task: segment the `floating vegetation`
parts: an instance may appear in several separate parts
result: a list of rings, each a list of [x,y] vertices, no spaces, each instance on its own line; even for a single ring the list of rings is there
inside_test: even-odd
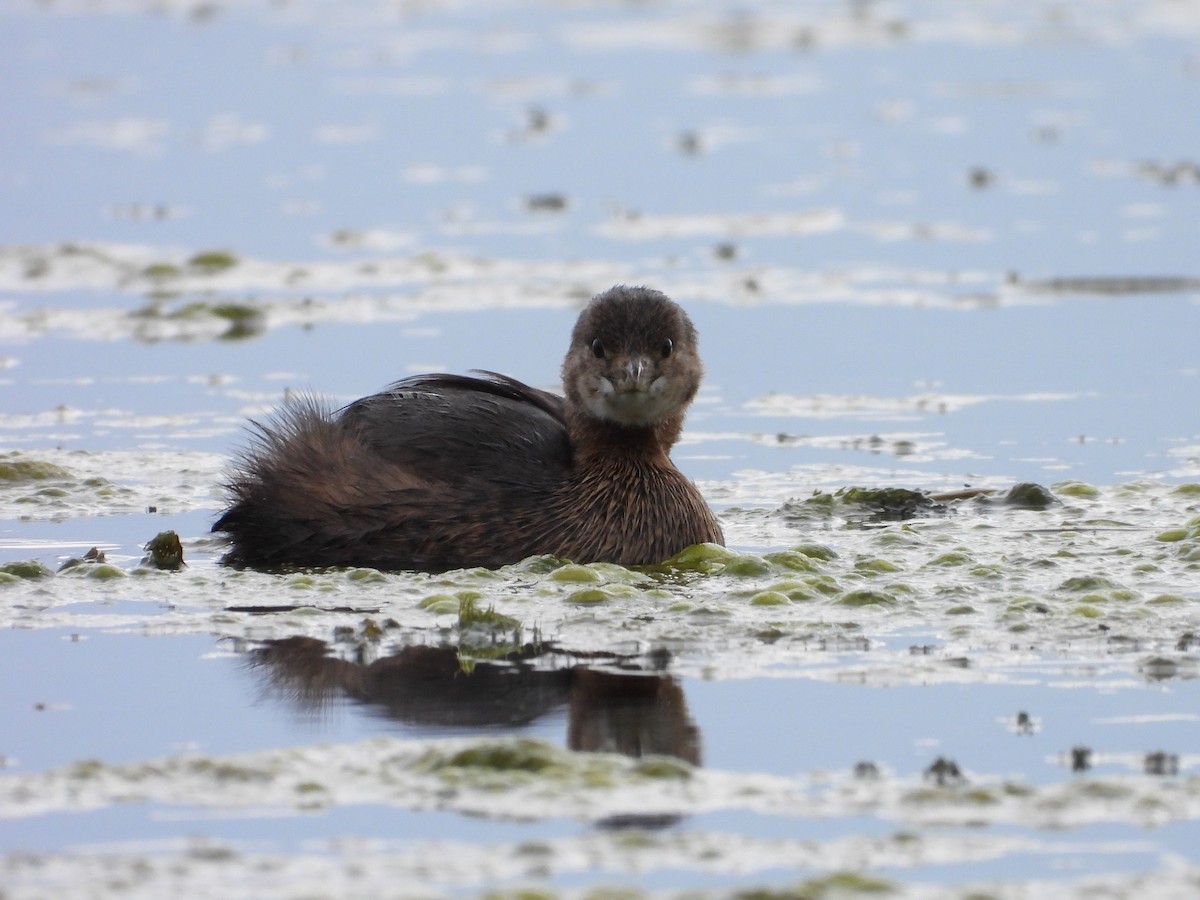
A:
[[[786,519],[798,521],[818,520],[835,516],[856,522],[906,521],[921,516],[946,513],[950,507],[936,501],[929,493],[905,488],[871,488],[849,487],[830,492],[817,491],[811,496],[802,500],[789,500],[782,505],[780,512]]]
[[[164,282],[181,277],[184,273],[182,269],[175,265],[170,263],[152,263],[144,268],[141,272],[142,277],[151,281],[158,282]]]
[[[1009,283],[1031,293],[1066,294],[1120,295],[1154,293],[1185,293],[1200,290],[1200,278],[1166,276],[1066,277],[1032,280],[1022,280],[1014,276]]]
[[[64,467],[38,459],[25,457],[18,453],[0,454],[0,482],[16,483],[32,481],[65,480],[73,477],[71,472]]]
[[[895,521],[902,522],[924,517],[944,515],[954,511],[958,502],[971,500],[981,507],[1003,506],[1017,509],[1044,510],[1061,503],[1051,490],[1035,483],[1020,483],[1001,493],[993,489],[972,489],[935,493],[904,488],[842,488],[832,492],[818,491],[806,499],[785,501],[779,512],[789,519],[799,521],[841,518],[849,523],[876,524]],[[1094,487],[1065,483],[1063,492],[1075,496],[1093,496]]]
[[[1189,647],[1178,635],[1192,632],[1197,597],[1190,568],[1200,540],[1194,494],[1141,485],[1135,494],[1107,488],[1086,504],[1054,504],[1053,528],[1042,527],[1044,512],[1005,504],[999,491],[986,507],[970,499],[948,502],[958,513],[858,529],[828,530],[824,544],[811,541],[812,520],[797,521],[787,508],[726,513],[727,523],[764,521],[773,530],[775,546],[762,553],[710,544],[691,547],[659,566],[632,569],[604,564],[581,565],[539,556],[497,571],[465,570],[434,577],[363,570],[315,570],[276,575],[221,570],[247,597],[239,604],[224,603],[224,634],[261,634],[264,627],[281,633],[310,614],[327,618],[329,629],[358,624],[363,615],[379,615],[403,628],[436,634],[450,616],[465,658],[498,659],[523,646],[523,631],[531,627],[542,641],[570,636],[591,650],[612,651],[631,638],[648,647],[659,641],[709,642],[719,636],[721,649],[706,650],[705,669],[717,675],[777,669],[804,673],[811,664],[800,636],[826,640],[852,625],[877,637],[907,628],[946,629],[955,637],[945,656],[966,658],[973,641],[988,643],[1019,633],[1022,641],[1067,641],[1082,648],[1107,644],[1109,632],[1140,643],[1147,650],[1127,664],[1140,683],[1152,672],[1193,671],[1177,656]],[[201,611],[210,603],[212,561],[221,544],[202,542],[172,585],[172,601],[180,607],[158,615],[144,627],[208,629]],[[19,605],[0,610],[0,624],[12,627],[70,627],[71,616],[53,610],[78,599],[78,587],[58,589],[52,569],[40,564],[27,570],[17,565],[7,577],[10,591],[37,577],[44,586],[37,612]],[[946,669],[889,669],[889,654],[874,652],[867,677],[902,681],[948,678]],[[129,599],[161,599],[153,578],[121,588]],[[971,668],[955,670],[956,680],[1000,677],[987,663],[973,660]],[[319,602],[281,603],[275,593],[282,588],[321,597]],[[144,499],[135,506],[119,492],[107,500],[116,510],[145,511]],[[1161,661],[1142,671],[1139,663],[1150,656]],[[1123,521],[1122,528],[1096,527],[1094,523]],[[56,501],[69,510],[76,501],[71,495]],[[816,503],[824,523],[828,505],[824,498]],[[128,620],[109,614],[113,628]],[[1131,496],[1142,513],[1127,507]],[[765,653],[763,634],[772,635]]]
[[[1179,758],[1178,754],[1161,751],[1153,751],[1145,755],[1143,768],[1147,775],[1158,776],[1175,776],[1179,774]]]
[[[838,811],[890,816],[962,826],[1017,824],[1051,829],[1139,817],[1150,808],[1161,823],[1184,820],[1200,814],[1200,781],[1183,774],[1183,762],[1176,754],[1157,751],[1137,757],[1135,772],[1039,785],[1013,780],[967,778],[955,760],[940,755],[921,771],[899,776],[859,764],[835,775],[787,777],[699,768],[674,757],[650,754],[634,758],[613,753],[573,751],[535,738],[405,740],[384,737],[333,746],[303,746],[224,756],[191,753],[120,765],[93,759],[36,772],[0,775],[0,799],[9,819],[146,802],[174,805],[232,809],[310,808],[314,792],[328,805],[366,803],[396,808],[437,809],[498,819],[552,820],[563,816],[598,824],[634,810],[645,816],[736,810],[772,815],[810,816]]]
[[[189,269],[203,275],[214,275],[236,266],[239,261],[235,255],[227,251],[215,250],[198,252],[188,260],[187,265]]]
[[[1093,485],[1077,481],[1065,481],[1053,485],[1053,489],[1056,494],[1078,499],[1092,499],[1098,497],[1100,493],[1099,489]]]
[[[861,589],[847,592],[839,596],[836,601],[839,605],[853,607],[882,606],[894,606],[897,602],[897,598],[890,592]]]
[[[930,765],[923,774],[924,778],[933,782],[939,786],[956,785],[964,784],[967,780],[954,760],[939,756]]]
[[[228,302],[210,305],[194,304],[196,311],[208,314],[227,321],[229,325],[227,330],[220,336],[220,340],[239,340],[257,336],[263,333],[266,327],[266,318],[262,310],[250,305]],[[186,309],[180,311],[181,316],[194,314]]]
[[[173,531],[165,531],[158,534],[147,543],[144,548],[148,552],[141,561],[142,565],[162,570],[177,571],[185,567],[182,543],[177,533]]]
[[[1182,160],[1170,162],[1165,162],[1158,160],[1142,160],[1135,165],[1135,172],[1141,177],[1169,187],[1180,185],[1200,185],[1200,164],[1193,160]]]
[[[21,181],[6,187],[39,209],[24,237],[87,230],[100,240],[0,246],[6,444],[31,449],[0,456],[0,618],[13,712],[0,754],[0,815],[11,825],[0,872],[5,897],[488,897],[492,900],[743,900],[1200,896],[1194,845],[1199,821],[1200,437],[1182,402],[1196,393],[1195,154],[1163,141],[1198,70],[1196,9],[1177,0],[1089,4],[749,3],[558,3],[498,16],[488,4],[56,2],[13,6],[14,35],[33,35],[10,116]],[[717,508],[727,540],[639,570],[537,557],[497,569],[430,574],[350,569],[253,572],[220,567],[221,542],[208,534],[233,433],[292,387],[342,391],[347,348],[393,368],[457,361],[463,345],[523,358],[547,328],[597,290],[630,279],[654,284],[693,307],[711,356],[709,376],[676,456]],[[139,563],[145,535],[166,529],[183,539],[189,564],[167,576]],[[233,64],[246,87],[232,116],[185,90]],[[93,25],[110,40],[91,42],[82,75],[63,70],[60,50]],[[1076,274],[1006,274],[1003,260],[1068,261]],[[170,46],[194,66],[161,66],[162,18],[175,20]],[[229,54],[202,53],[215,19]],[[181,103],[147,110],[145,84]],[[332,102],[296,105],[308,85]],[[386,154],[348,143],[378,136]]]
[[[116,484],[100,472],[106,471],[86,455],[75,455],[46,451],[44,455],[53,455],[72,462],[71,468],[39,457],[31,457],[15,452],[0,456],[0,514],[6,510],[8,518],[63,518],[69,515],[91,515],[117,508],[124,510],[134,506],[136,491],[128,486]]]
[[[1044,510],[1061,503],[1050,490],[1043,486],[1035,483],[1026,482],[1015,485],[999,497],[999,502],[1016,509]],[[989,498],[980,498],[986,502]]]
[[[150,326],[175,325],[193,325],[201,326],[209,322],[214,323],[216,334],[207,335],[222,340],[238,340],[258,336],[266,330],[267,318],[263,309],[252,303],[225,301],[192,300],[172,308],[166,304],[174,298],[160,295],[150,304],[132,313],[132,317],[140,321],[143,326],[140,333],[142,339],[153,340],[172,336],[171,332],[160,329],[152,331]],[[184,328],[178,332],[178,337],[188,340],[198,335],[196,329]]]
[[[556,193],[530,194],[523,199],[526,210],[532,213],[561,213],[567,211],[569,204],[568,198],[564,194]]]
[[[568,751],[537,740],[515,739],[506,741],[495,741],[445,753],[435,750],[428,751],[415,762],[415,768],[422,771],[457,776],[473,772],[494,775],[517,775],[566,776],[575,770],[580,760]]]
[[[65,561],[58,569],[58,573],[101,579],[124,578],[126,573],[119,567],[108,562],[105,552],[100,550],[96,547],[92,547],[83,557],[72,557]]]
[[[107,558],[105,553],[96,547],[92,547],[87,551],[83,557],[73,557],[64,562],[59,568],[59,572],[74,567],[100,563],[107,563]]]
[[[458,626],[460,630],[480,629],[492,632],[506,632],[520,629],[520,621],[512,617],[497,612],[494,606],[489,606],[486,610],[481,608],[478,603],[479,594],[460,595],[458,614]]]
[[[647,572],[693,572],[709,574],[723,571],[728,563],[738,558],[739,554],[721,545],[713,543],[703,543],[687,547],[658,566],[643,567]]]
[[[52,570],[36,560],[22,560],[0,564],[0,584],[24,580],[32,580],[50,577],[54,574]]]

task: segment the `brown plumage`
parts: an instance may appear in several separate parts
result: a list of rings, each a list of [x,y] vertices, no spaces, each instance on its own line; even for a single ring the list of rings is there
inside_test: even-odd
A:
[[[312,399],[289,405],[273,423],[257,426],[257,441],[244,454],[227,485],[231,505],[212,527],[232,540],[225,563],[256,568],[350,565],[434,571],[470,566],[498,567],[535,554],[552,554],[579,562],[606,561],[629,565],[658,563],[693,543],[722,541],[721,529],[699,492],[668,458],[703,375],[694,326],[680,307],[656,290],[621,286],[596,296],[579,316],[563,366],[565,399],[491,372],[479,377],[428,375],[407,378],[332,415]]]

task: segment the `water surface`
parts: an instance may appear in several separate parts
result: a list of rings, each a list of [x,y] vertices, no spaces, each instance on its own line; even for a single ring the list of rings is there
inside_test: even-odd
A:
[[[6,139],[0,161],[0,522],[1,703],[0,848],[7,895],[436,896],[533,889],[574,897],[605,889],[720,896],[757,888],[921,896],[1188,895],[1197,891],[1200,460],[1195,126],[1200,16],[1181,3],[810,3],[168,4],[8,4],[0,14]],[[552,389],[575,311],[594,293],[618,282],[650,283],[684,303],[700,329],[708,376],[675,457],[720,513],[730,545],[657,573],[533,561],[501,571],[425,576],[354,571],[271,576],[222,570],[208,527],[221,505],[220,475],[254,417],[301,389],[345,402],[415,371],[491,368]],[[1057,501],[1039,510],[969,499],[895,520],[824,496],[845,487],[1008,488],[1021,481],[1047,485]],[[182,535],[188,569],[168,574],[141,567],[142,544],[164,529]],[[57,570],[95,545],[108,563]]]

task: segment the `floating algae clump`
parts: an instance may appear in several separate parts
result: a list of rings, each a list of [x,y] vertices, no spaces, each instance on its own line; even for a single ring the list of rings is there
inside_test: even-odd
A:
[[[927,515],[947,512],[950,508],[935,500],[925,492],[902,488],[871,488],[849,487],[830,493],[819,491],[804,500],[787,500],[780,508],[781,514],[788,520],[809,521],[840,516],[852,521],[901,521]]]
[[[949,567],[958,566],[969,564],[974,562],[971,556],[965,551],[958,549],[940,555],[929,561],[926,565],[931,566]]]
[[[818,558],[799,549],[777,551],[766,554],[763,559],[774,566],[794,571],[817,572],[820,568]]]
[[[417,607],[435,615],[452,614],[456,615],[460,612],[461,604],[458,598],[450,594],[438,593],[427,597],[418,602]]]
[[[219,336],[221,340],[230,340],[255,336],[265,331],[266,320],[263,311],[257,307],[248,303],[225,302],[221,303],[210,303],[198,301],[184,305],[170,313],[167,318],[180,320],[195,319],[208,316],[223,320],[228,323],[227,330]]]
[[[1189,530],[1185,528],[1173,528],[1162,531],[1156,535],[1155,540],[1162,542],[1175,542],[1187,539],[1191,536]]]
[[[791,887],[752,889],[741,891],[731,895],[734,900],[831,900],[863,896],[880,896],[896,892],[897,884],[857,872],[836,872],[829,875],[809,880]]]
[[[142,271],[141,276],[149,280],[159,282],[177,278],[183,274],[181,269],[176,265],[169,263],[154,263],[145,267]]]
[[[686,548],[657,566],[644,567],[649,571],[665,572],[678,571],[691,571],[707,574],[721,571],[727,563],[738,558],[739,554],[719,544],[711,543],[701,543]]]
[[[1094,592],[1104,590],[1114,590],[1121,589],[1120,585],[1102,576],[1088,575],[1074,576],[1066,579],[1058,585],[1058,590],[1067,591],[1077,593]]]
[[[692,778],[693,768],[686,762],[671,757],[651,754],[636,760],[607,754],[573,752],[537,739],[517,739],[485,741],[456,750],[430,749],[415,761],[414,768],[418,771],[434,774],[451,783],[470,785],[488,790],[503,790],[536,782],[554,782],[565,787],[611,787],[620,780],[639,782],[650,780],[684,781]]]
[[[692,777],[692,768],[688,763],[668,756],[657,755],[642,758],[637,762],[632,771],[635,777],[649,779],[686,780]]]
[[[884,606],[897,604],[896,596],[883,591],[862,589],[847,592],[838,597],[836,601],[839,605],[856,607],[871,606]]]
[[[780,591],[766,590],[758,593],[753,596],[750,601],[750,605],[755,606],[767,606],[784,605],[791,602],[789,597]]]
[[[169,295],[156,294],[148,305],[130,313],[131,317],[151,323],[158,322],[185,323],[203,323],[214,319],[225,324],[225,331],[215,336],[220,340],[236,340],[257,336],[266,330],[267,318],[263,309],[251,302],[210,302],[206,300],[197,300],[173,307],[163,302]]]
[[[235,340],[257,336],[265,330],[266,320],[262,310],[249,304],[231,303],[220,303],[207,308],[208,313],[229,323],[227,330],[219,338],[223,340]]]
[[[53,576],[52,570],[36,560],[12,561],[11,562],[0,565],[0,583],[22,580],[38,579]]]
[[[97,547],[93,547],[82,557],[72,557],[65,561],[59,568],[59,573],[100,579],[119,578],[125,576],[125,572],[118,567],[107,562],[106,554]]]
[[[418,767],[430,771],[438,771],[449,768],[474,769],[501,772],[519,771],[539,773],[552,769],[565,767],[567,760],[564,752],[545,742],[526,739],[519,739],[512,741],[494,742],[472,747],[444,756],[431,751],[418,761]]]
[[[695,572],[703,574],[724,574],[742,576],[754,576],[766,574],[772,571],[771,563],[764,558],[751,554],[741,554],[715,543],[702,543],[686,548],[657,566],[638,567],[645,571],[667,574],[674,572]]]
[[[1041,485],[1030,482],[1024,482],[1014,485],[1000,500],[1006,505],[1021,509],[1041,510],[1060,503],[1050,490]]]
[[[626,599],[641,596],[641,591],[631,585],[617,584],[610,584],[588,588],[583,588],[572,593],[565,600],[570,603],[585,604],[600,603],[616,599]]]
[[[1054,491],[1059,494],[1076,498],[1091,499],[1099,496],[1100,491],[1093,485],[1077,481],[1065,481],[1053,485]]]
[[[18,454],[10,454],[0,459],[0,481],[9,482],[17,482],[70,479],[72,476],[70,471],[58,465],[40,460],[20,458]]]
[[[499,613],[491,606],[485,610],[480,608],[477,602],[477,596],[472,592],[459,592],[458,626],[462,630],[475,628],[493,631],[507,631],[520,628],[521,623],[518,619]]]
[[[187,263],[189,268],[205,275],[215,274],[230,268],[238,264],[238,258],[230,252],[224,251],[204,251],[194,255]]]
[[[183,550],[179,536],[173,531],[166,531],[158,534],[145,545],[147,555],[142,559],[141,564],[162,570],[178,570],[184,567]]]
[[[470,785],[490,791],[502,791],[535,781],[566,782],[600,785],[611,784],[617,766],[613,760],[588,754],[577,754],[533,738],[482,742],[456,751],[432,748],[416,760],[413,767],[418,771],[433,774],[452,784]]]
[[[72,576],[93,578],[102,580],[126,577],[126,573],[120,567],[104,562],[89,562],[70,566],[65,564],[61,571],[65,574]]]
[[[549,578],[554,581],[585,583],[600,583],[603,579],[601,574],[593,568],[584,565],[574,564],[566,564],[550,573]]]

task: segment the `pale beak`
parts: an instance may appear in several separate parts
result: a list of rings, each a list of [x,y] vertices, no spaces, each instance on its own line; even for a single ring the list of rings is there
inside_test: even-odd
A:
[[[614,387],[618,393],[644,392],[648,390],[652,379],[653,367],[650,361],[644,356],[637,356],[629,359],[625,364],[621,372],[622,376],[614,383]]]

